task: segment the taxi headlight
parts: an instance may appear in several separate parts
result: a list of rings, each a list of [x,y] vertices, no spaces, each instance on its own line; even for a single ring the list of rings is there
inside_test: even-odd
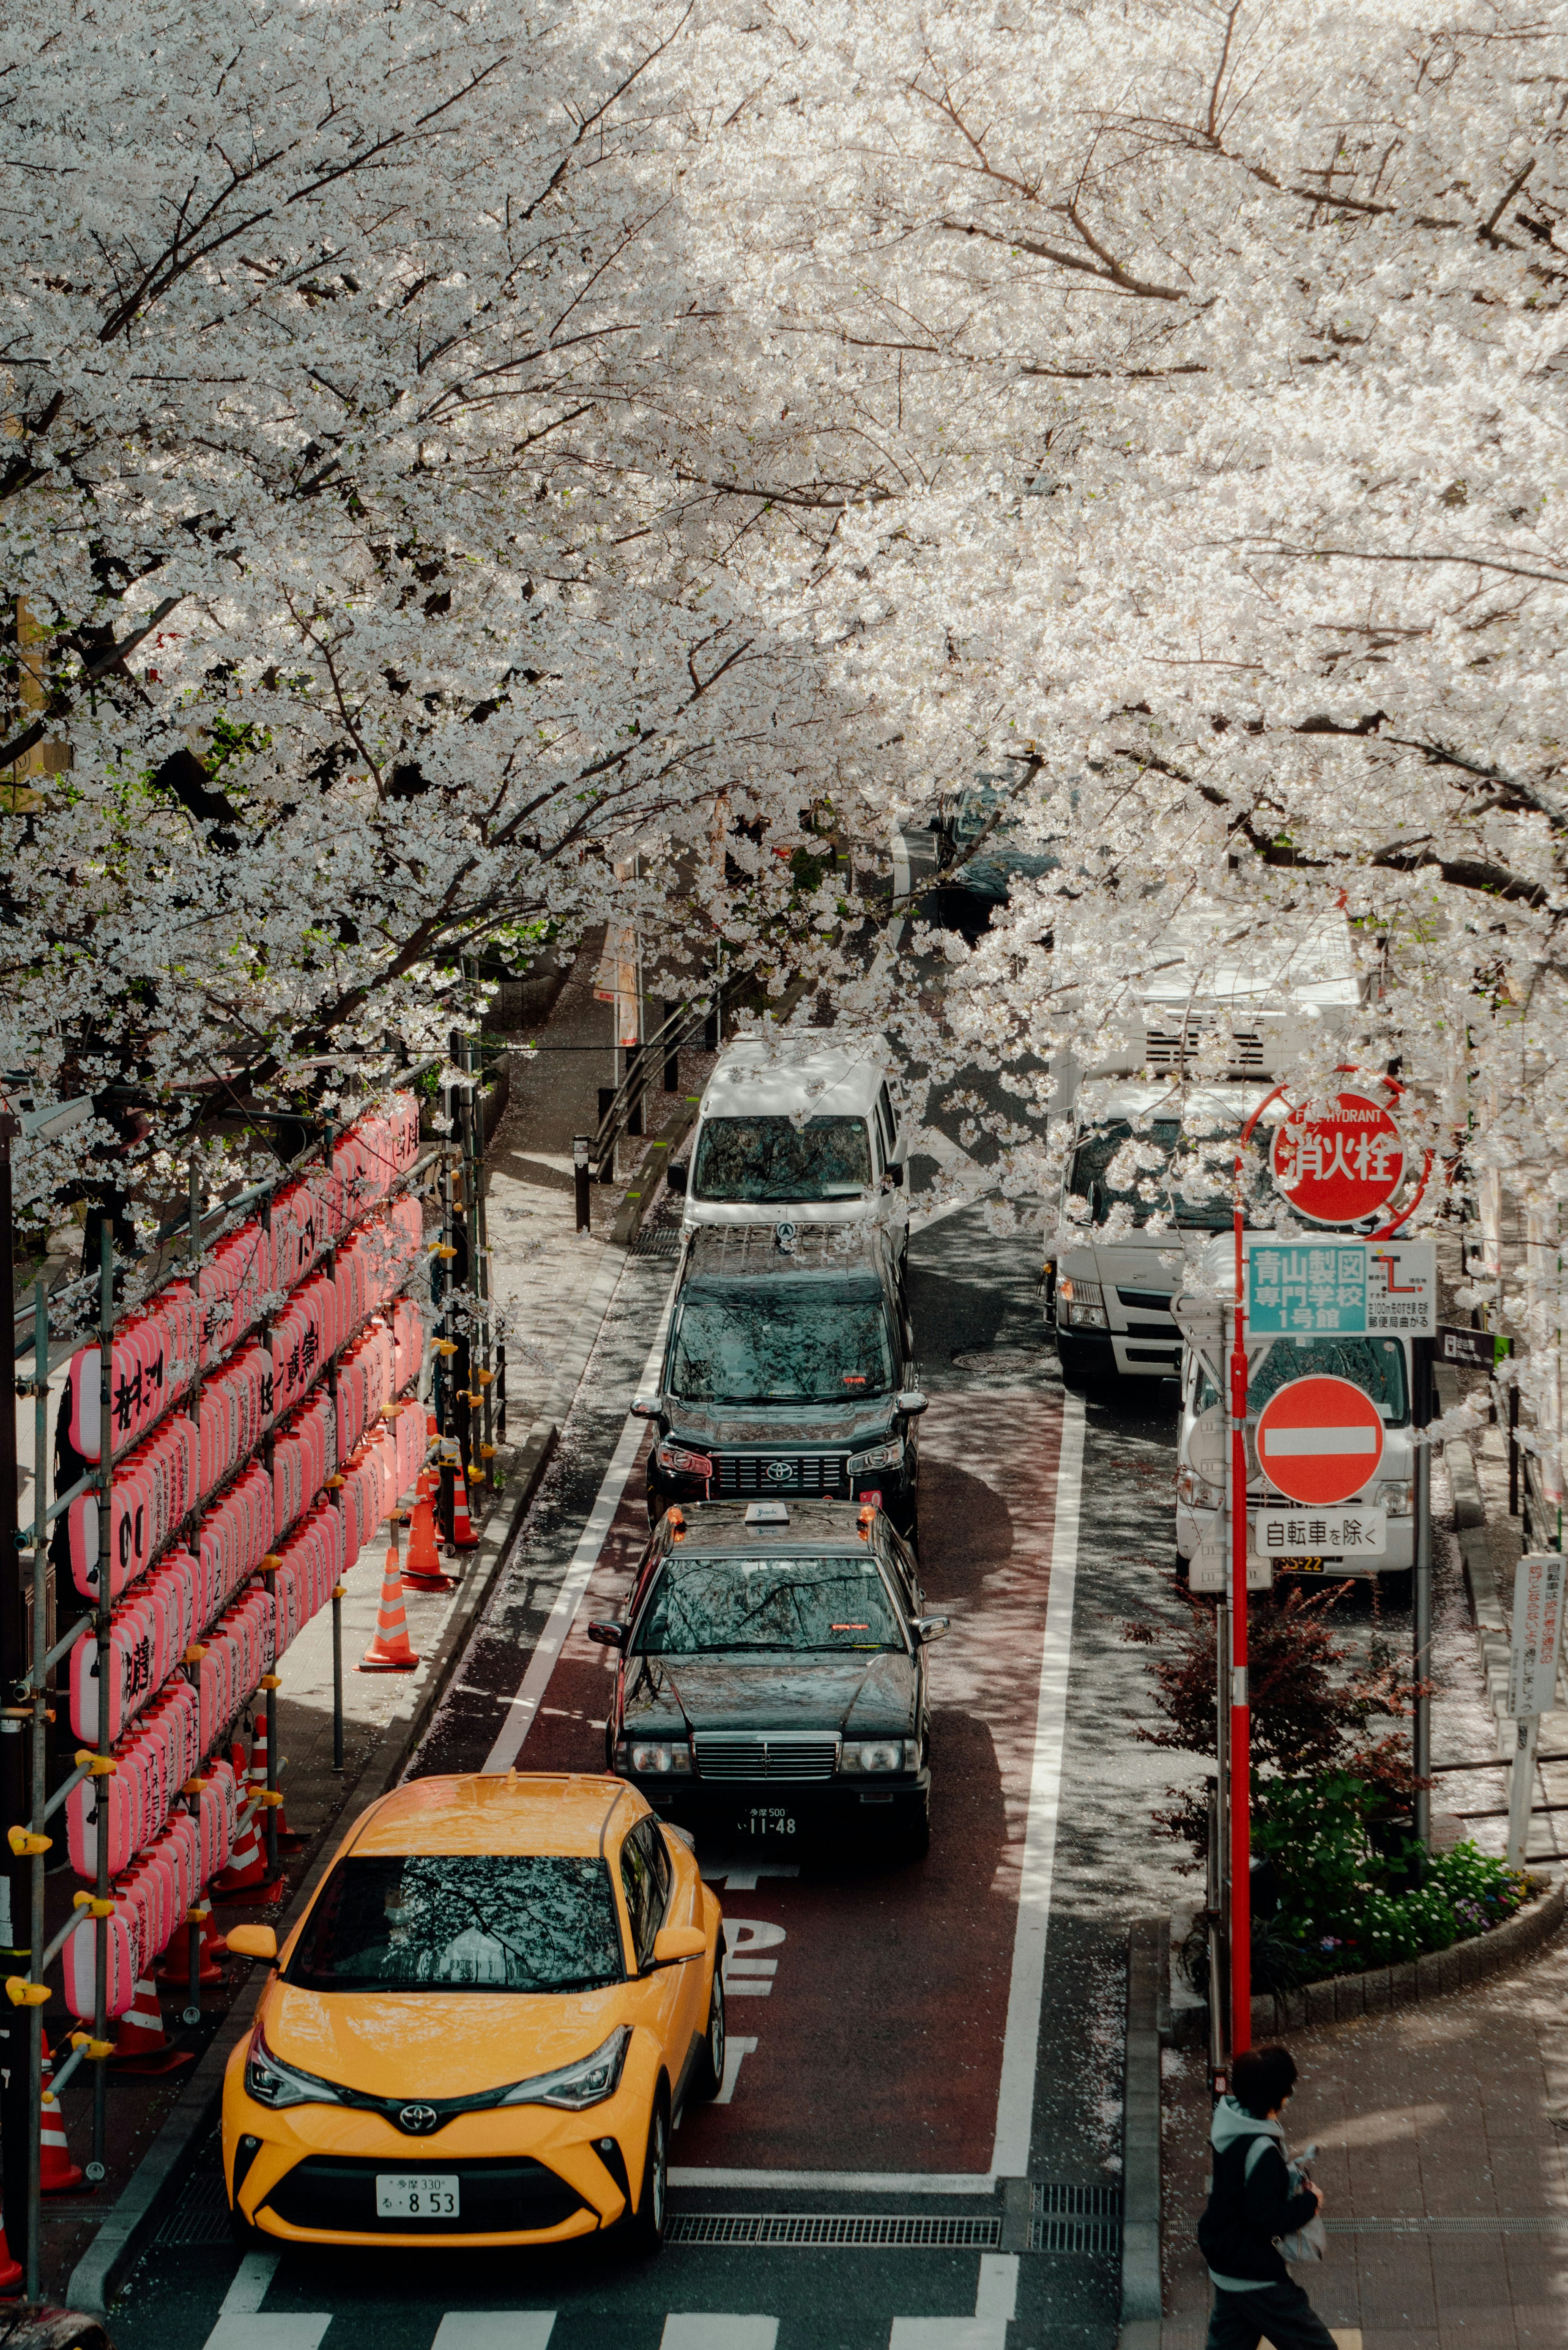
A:
[[[308,2104],[343,2104],[342,2092],[332,2084],[281,2061],[268,2049],[259,2022],[253,2032],[245,2065],[244,2083],[246,2093],[251,2098],[273,2110]]]
[[[906,1769],[906,1742],[896,1740],[867,1742],[846,1742],[841,1750],[840,1770],[846,1773],[864,1773],[896,1772]]]
[[[568,2110],[583,2110],[610,2097],[617,2090],[631,2034],[629,2026],[620,2025],[590,2056],[558,2070],[517,2083],[503,2094],[497,2104],[509,2106],[538,2104]]]
[[[710,1456],[681,1446],[666,1439],[656,1447],[655,1457],[659,1467],[671,1473],[696,1475],[710,1480],[713,1473],[713,1462]]]
[[[847,1471],[851,1476],[899,1466],[903,1452],[902,1441],[897,1440],[851,1457],[847,1463]]]
[[[622,1765],[638,1773],[657,1774],[690,1774],[691,1768],[691,1752],[686,1744],[666,1741],[630,1742],[621,1751],[627,1760]]]

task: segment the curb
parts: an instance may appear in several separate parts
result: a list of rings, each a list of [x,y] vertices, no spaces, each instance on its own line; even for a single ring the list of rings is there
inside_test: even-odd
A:
[[[1331,1978],[1292,1992],[1257,1996],[1251,2003],[1251,2033],[1255,2043],[1283,2034],[1421,2005],[1463,1991],[1530,1959],[1561,1928],[1568,1902],[1568,1877],[1553,1882],[1542,1895],[1490,1933],[1397,1965]],[[1207,2006],[1181,2010],[1175,2020],[1175,2038],[1180,2045],[1203,2045],[1207,2038]]]
[[[72,2272],[64,2298],[69,2307],[96,2315],[106,2315],[112,2293],[179,2192],[192,2151],[215,2122],[230,2054],[249,2031],[265,1978],[257,1971],[241,1989],[164,2123]],[[557,1420],[545,1415],[535,1421],[515,1458],[515,1491],[504,1520],[483,1538],[423,1686],[394,1714],[337,1816],[349,1820],[397,1783],[452,1676],[474,1621],[488,1600],[556,1446]],[[338,1835],[327,1833],[278,1926],[280,1943],[300,1917],[337,1847]],[[568,1350],[574,1353],[587,1312],[586,1306]]]
[[[1161,2248],[1161,1987],[1169,1940],[1168,1919],[1135,1920],[1129,1930],[1125,2052],[1120,2350],[1140,2350],[1145,2340],[1158,2347],[1162,2305]]]

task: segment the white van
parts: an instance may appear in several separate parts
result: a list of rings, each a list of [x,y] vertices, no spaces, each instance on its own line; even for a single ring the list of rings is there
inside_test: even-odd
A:
[[[725,1048],[703,1094],[688,1169],[670,1168],[671,1189],[685,1188],[684,1228],[758,1221],[852,1224],[874,1213],[897,1234],[900,1260],[907,1244],[908,1210],[905,1180],[908,1143],[888,1042],[882,1035],[826,1032],[766,1040],[742,1038]]]
[[[1383,1579],[1388,1597],[1399,1606],[1408,1602],[1415,1555],[1414,1486],[1415,1448],[1411,1414],[1411,1363],[1409,1340],[1385,1336],[1318,1336],[1275,1337],[1261,1361],[1253,1359],[1249,1388],[1250,1406],[1256,1411],[1286,1383],[1306,1377],[1331,1376],[1345,1378],[1372,1398],[1384,1425],[1384,1444],[1376,1476],[1363,1492],[1331,1513],[1288,1503],[1262,1471],[1252,1434],[1248,1435],[1248,1503],[1250,1513],[1270,1507],[1271,1517],[1302,1528],[1301,1549],[1272,1551],[1273,1572]],[[1222,1531],[1223,1489],[1195,1466],[1195,1453],[1210,1470],[1215,1468],[1210,1419],[1209,1443],[1193,1441],[1198,1423],[1217,1408],[1228,1415],[1228,1404],[1193,1348],[1182,1347],[1176,1513],[1178,1572],[1183,1576],[1200,1543]],[[1342,1555],[1313,1550],[1315,1522],[1357,1511],[1382,1511],[1386,1547],[1382,1553]],[[1203,1286],[1229,1299],[1235,1295],[1231,1243],[1223,1241],[1203,1252]]]
[[[1065,1385],[1077,1389],[1107,1378],[1171,1378],[1179,1372],[1181,1339],[1169,1309],[1188,1235],[1228,1232],[1232,1222],[1231,1168],[1242,1124],[1272,1088],[1261,1085],[1088,1082],[1080,1088],[1074,1108],[1074,1135],[1064,1171],[1059,1245],[1044,1263],[1045,1295]],[[1164,1230],[1147,1229],[1157,1214],[1170,1219]]]

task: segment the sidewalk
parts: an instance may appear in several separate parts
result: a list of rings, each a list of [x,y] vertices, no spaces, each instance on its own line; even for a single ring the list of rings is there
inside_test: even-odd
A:
[[[1298,2033],[1291,2043],[1303,2079],[1287,2115],[1292,2146],[1316,2142],[1331,2249],[1323,2268],[1294,2271],[1345,2350],[1560,2350],[1568,2340],[1568,1932],[1561,1932],[1532,1963],[1431,2003]],[[1470,1454],[1454,1444],[1433,1499],[1450,1484],[1459,1528],[1434,1528],[1438,1602],[1435,1761],[1497,1754],[1501,1742],[1482,1659],[1503,1646],[1520,1521],[1508,1519],[1505,1435],[1489,1427]],[[1192,2233],[1206,2194],[1210,2105],[1202,2051],[1164,2051],[1164,2350],[1201,2350],[1210,2295]],[[1506,1772],[1444,1773],[1434,1799],[1434,1831],[1447,1843],[1469,1832],[1484,1849],[1502,1850],[1506,1822],[1477,1815],[1507,1804]],[[1556,1814],[1536,1816],[1530,1851],[1538,1873],[1554,1874]],[[1568,1711],[1543,1718],[1542,1751],[1568,1751]],[[1563,1771],[1549,1766],[1542,1775],[1553,1801],[1565,1800]]]

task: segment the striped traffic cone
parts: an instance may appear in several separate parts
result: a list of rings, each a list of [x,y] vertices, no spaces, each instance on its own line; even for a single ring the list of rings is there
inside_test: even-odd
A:
[[[71,2159],[62,2116],[53,2091],[53,2071],[47,2037],[42,2045],[42,2100],[40,2116],[40,2190],[46,2193],[69,2192],[82,2185],[86,2175]],[[0,2292],[10,2290],[0,2269]],[[4,2247],[4,2234],[0,2229],[0,2247]]]
[[[397,1549],[394,1544],[387,1553],[382,1589],[374,1638],[358,1669],[371,1671],[399,1671],[415,1669],[421,1660],[409,1641]]]
[[[157,1991],[152,1977],[144,1974],[138,1980],[131,2007],[119,2021],[111,2069],[146,2074],[160,2074],[178,2069],[192,2061],[192,2052],[176,2049],[170,2042],[164,2028]]]
[[[24,2275],[23,2264],[11,2257],[4,2229],[3,2219],[0,2219],[0,2295],[12,2295],[20,2290]]]
[[[197,1983],[200,1989],[223,1981],[223,1970],[218,1962],[227,1952],[226,1939],[212,1930],[210,1908],[200,1912]],[[175,1990],[187,1989],[190,1981],[187,1931],[178,1929],[154,1978],[157,1983]]]
[[[267,1789],[269,1750],[269,1734],[265,1706],[258,1706],[248,1775],[250,1790],[259,1807]],[[282,1803],[277,1805],[277,1839],[280,1848],[298,1850],[306,1840],[289,1829]],[[283,1760],[280,1756],[278,1768],[281,1775]]]
[[[459,1550],[478,1546],[479,1537],[473,1529],[470,1516],[467,1488],[462,1462],[460,1458],[453,1467],[452,1532],[451,1548]]]
[[[268,1886],[266,1855],[257,1830],[257,1815],[254,1810],[246,1809],[228,1866],[213,1880],[211,1890],[214,1900],[265,1902],[275,1898],[281,1887],[281,1878]]]
[[[456,1587],[454,1580],[441,1571],[431,1497],[432,1480],[422,1475],[419,1482],[416,1500],[410,1517],[409,1546],[402,1570],[403,1588],[447,1594]]]

